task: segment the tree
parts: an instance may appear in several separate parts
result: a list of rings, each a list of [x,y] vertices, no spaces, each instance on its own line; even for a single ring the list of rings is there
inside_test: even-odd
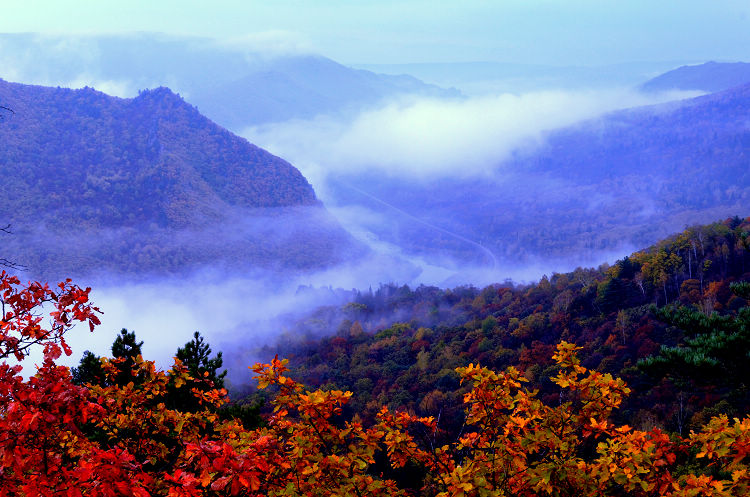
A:
[[[748,391],[750,376],[747,365],[750,360],[750,307],[743,307],[734,315],[721,315],[715,312],[708,314],[686,306],[652,309],[657,318],[683,331],[684,337],[681,343],[675,346],[662,345],[658,354],[639,360],[637,367],[658,381],[667,379],[677,386],[675,414],[678,428],[681,433],[691,408],[686,392],[707,391],[715,398],[722,399],[724,407],[743,412],[750,406]],[[750,293],[750,287],[747,283],[731,284],[731,288],[737,296],[746,298]]]
[[[200,378],[208,381],[213,387],[218,389],[223,388],[226,371],[217,374],[223,363],[222,352],[218,352],[215,358],[211,358],[212,351],[209,345],[200,334],[197,330],[192,340],[186,343],[183,347],[179,347],[175,356],[187,367],[189,373],[195,378]]]
[[[683,330],[685,337],[683,343],[673,347],[662,346],[659,354],[639,361],[639,367],[658,376],[671,375],[682,381],[689,380],[700,384],[725,385],[744,389],[750,385],[750,374],[746,365],[750,359],[750,307],[743,307],[734,315],[721,315],[715,312],[709,315],[688,307],[680,306],[653,309],[656,317],[671,325]],[[731,284],[732,291],[739,297],[747,298],[750,294],[750,287],[747,283]]]
[[[560,404],[548,406],[522,386],[526,379],[513,367],[500,374],[474,364],[457,370],[463,380],[473,386],[465,396],[466,432],[454,443],[437,447],[431,442],[438,428],[436,420],[381,408],[376,425],[364,430],[358,421],[340,423],[336,417],[351,397],[350,391],[310,391],[286,376],[286,360],[255,366],[260,388],[273,386],[279,389],[269,426],[257,432],[260,437],[224,448],[207,443],[197,447],[191,465],[169,481],[181,483],[186,495],[202,495],[200,489],[222,490],[229,495],[241,495],[243,486],[251,489],[250,495],[404,495],[395,482],[369,470],[376,451],[384,451],[394,469],[411,464],[425,473],[420,495],[444,497],[625,495],[632,496],[742,496],[750,490],[750,418],[731,422],[721,415],[687,438],[671,437],[657,429],[642,431],[609,422],[609,417],[630,391],[622,380],[582,367],[576,353],[580,348],[563,341],[553,356],[561,371],[551,380],[561,388]],[[218,470],[211,461],[218,457],[233,462]],[[262,472],[252,470],[261,463]]]
[[[102,384],[105,380],[105,372],[100,357],[87,350],[84,353],[77,368],[72,368],[71,372],[73,383],[77,385],[84,385],[89,383],[94,384]]]
[[[170,494],[169,484],[164,482],[165,472],[172,473],[177,464],[185,464],[185,447],[206,437],[218,438],[217,430],[230,430],[236,423],[222,423],[208,410],[193,414],[167,409],[165,401],[167,383],[184,384],[189,375],[179,363],[168,373],[156,371],[153,364],[128,355],[141,349],[133,334],[122,333],[114,351],[133,359],[131,374],[142,381],[120,384],[121,365],[125,358],[100,361],[105,377],[103,384],[75,385],[68,368],[54,364],[59,355],[72,353],[65,340],[65,333],[77,322],[87,323],[91,330],[99,323],[98,309],[88,302],[89,289],[82,289],[67,280],[54,289],[36,281],[23,286],[17,277],[0,272],[0,304],[4,313],[0,325],[0,419],[0,496],[5,497],[78,497],[82,495],[144,497]],[[20,360],[34,347],[42,347],[44,360],[32,376],[22,378],[20,365],[9,365],[5,360],[11,357]],[[226,392],[216,391],[197,393],[206,405],[223,403]],[[50,327],[43,326],[45,313],[50,319]]]
[[[114,380],[119,384],[124,385],[131,381],[139,381],[132,371],[137,359],[141,355],[142,341],[137,343],[135,333],[123,328],[116,337],[111,347],[113,362],[117,364],[118,372]],[[77,368],[73,368],[71,372],[75,384],[82,385],[89,383],[101,385],[105,385],[106,377],[101,358],[89,351],[85,351]]]
[[[524,387],[525,377],[513,366],[500,373],[473,364],[456,369],[462,383],[469,385],[464,396],[466,426],[459,439],[438,447],[435,436],[439,428],[437,420],[382,408],[373,424],[366,428],[358,417],[345,417],[345,408],[353,393],[339,390],[310,390],[287,376],[286,361],[277,359],[253,367],[260,389],[272,388],[273,410],[265,426],[249,431],[233,420],[222,421],[216,411],[226,400],[226,391],[191,388],[189,368],[178,359],[168,372],[158,371],[152,362],[134,356],[131,374],[142,381],[118,384],[120,359],[102,359],[105,384],[74,385],[68,368],[54,364],[62,353],[70,354],[64,335],[76,321],[97,325],[96,309],[88,301],[88,291],[63,282],[56,291],[36,282],[25,286],[3,273],[0,277],[0,299],[5,311],[0,326],[0,355],[22,358],[31,347],[43,347],[44,361],[33,376],[22,378],[20,366],[0,363],[0,497],[94,497],[333,496],[393,496],[420,495],[441,497],[610,495],[617,496],[716,497],[745,496],[750,490],[750,418],[730,420],[720,415],[686,437],[670,436],[656,429],[645,432],[611,422],[611,415],[630,391],[622,380],[582,367],[574,344],[560,342],[553,357],[559,371],[551,378],[561,394],[549,404]],[[193,413],[167,405],[170,386],[189,389],[205,406]],[[380,457],[393,468],[406,468],[422,477],[421,488],[404,488],[377,462]],[[42,327],[43,305],[51,306],[51,326]]]
[[[132,381],[137,383],[143,380],[133,370],[135,365],[142,356],[142,349],[143,341],[137,342],[135,332],[130,332],[123,327],[111,346],[113,361],[117,365],[118,372],[113,379],[117,384],[124,385]]]
[[[72,354],[64,335],[78,322],[87,324],[92,331],[99,322],[98,311],[88,300],[89,288],[83,289],[66,280],[52,289],[46,284],[33,281],[23,286],[18,278],[2,271],[0,275],[0,301],[4,316],[0,324],[0,414],[0,496],[74,496],[102,486],[112,489],[122,486],[129,488],[129,495],[144,497],[149,494],[142,489],[148,477],[135,471],[133,458],[125,453],[102,449],[82,435],[80,427],[103,411],[102,407],[91,399],[88,389],[73,384],[69,370],[54,363],[63,354]],[[20,361],[35,346],[43,350],[43,363],[28,380],[21,376],[22,366],[9,364],[4,360],[12,357]],[[50,319],[49,327],[41,326],[45,313]]]
[[[128,329],[123,328],[115,339],[111,347],[112,354],[114,359],[125,358],[134,358],[142,354],[141,349],[144,341],[138,342],[136,341],[135,332],[128,332]]]
[[[661,285],[663,290],[666,305],[668,301],[667,285],[669,278],[681,266],[683,262],[681,257],[675,253],[669,253],[664,247],[651,254],[637,253],[637,262],[641,262],[643,275],[656,287]]]
[[[88,300],[89,288],[84,289],[72,284],[70,279],[58,284],[56,289],[51,289],[48,284],[37,282],[21,285],[19,277],[10,275],[3,270],[0,274],[0,306],[2,310],[2,320],[0,320],[0,359],[13,357],[20,361],[28,354],[30,348],[41,344],[46,359],[48,355],[51,360],[57,359],[64,351],[68,356],[71,352],[63,335],[73,326],[75,321],[86,321],[92,331],[99,322],[98,317],[99,309],[91,305]],[[52,308],[50,313],[51,325],[49,329],[42,328],[41,307],[49,304]]]
[[[184,411],[194,412],[203,408],[201,400],[191,393],[194,389],[203,392],[224,389],[224,378],[228,372],[217,373],[223,364],[222,353],[218,352],[215,357],[211,358],[212,350],[197,330],[192,340],[186,343],[183,347],[179,347],[176,354],[176,358],[186,369],[190,377],[185,380],[188,388],[170,388],[169,405]],[[244,408],[237,405],[231,412],[236,413],[245,413],[240,417],[251,419],[258,413],[251,407]]]

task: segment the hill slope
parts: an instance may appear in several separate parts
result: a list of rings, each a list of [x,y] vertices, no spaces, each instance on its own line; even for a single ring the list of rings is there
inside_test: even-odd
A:
[[[650,91],[689,90],[698,90],[711,93],[724,90],[750,82],[750,63],[739,62],[733,63],[721,63],[712,61],[703,64],[683,66],[667,72],[648,81],[641,86],[641,90]]]
[[[297,55],[275,58],[256,65],[243,77],[208,87],[197,88],[190,99],[219,122],[231,129],[239,130],[245,126],[285,121],[291,119],[308,119],[320,114],[342,113],[361,110],[365,106],[376,104],[387,97],[402,94],[418,94],[428,96],[459,96],[458,91],[449,91],[425,84],[415,78],[405,75],[399,76],[383,75],[363,70],[355,70],[321,56]]]
[[[11,223],[16,234],[4,240],[7,257],[30,266],[34,274],[89,272],[99,270],[177,272],[202,264],[221,264],[239,268],[274,266],[278,269],[321,266],[337,261],[339,247],[352,247],[351,240],[324,211],[307,181],[293,166],[219,127],[165,87],[143,92],[136,99],[117,99],[91,89],[71,90],[0,82],[0,102],[15,113],[0,126],[0,173],[4,177],[0,192],[6,200],[2,221]]]
[[[720,223],[691,227],[613,264],[543,277],[538,283],[520,286],[495,284],[482,289],[467,286],[451,289],[382,285],[377,290],[353,294],[348,305],[318,309],[313,315],[297,321],[275,347],[266,347],[252,357],[289,357],[294,377],[309,385],[355,392],[348,409],[372,420],[382,404],[427,416],[442,416],[441,426],[452,440],[464,427],[462,396],[455,368],[478,363],[496,370],[517,366],[543,398],[559,402],[559,393],[548,379],[557,373],[552,358],[556,344],[565,339],[581,347],[582,366],[625,378],[634,392],[625,402],[621,419],[637,427],[653,427],[682,432],[721,412],[736,416],[750,410],[747,367],[743,369],[750,347],[748,293],[734,292],[731,283],[750,280],[750,219],[732,218]],[[658,371],[644,366],[640,361],[665,354],[663,347],[679,346],[682,353],[697,352],[687,364],[681,364],[679,352]],[[230,360],[243,352],[243,345],[228,347]],[[683,307],[676,314],[667,304]]]
[[[618,112],[568,128],[547,133],[541,146],[517,151],[513,159],[497,166],[493,178],[469,179],[450,178],[419,182],[373,174],[367,177],[339,176],[333,196],[340,205],[365,205],[387,217],[389,222],[368,226],[377,236],[424,256],[439,257],[450,254],[461,263],[488,264],[492,262],[475,244],[479,243],[508,264],[553,259],[572,260],[574,265],[606,257],[614,251],[621,255],[635,247],[648,245],[689,223],[746,213],[750,207],[750,170],[747,165],[750,136],[747,118],[750,108],[750,84],[723,92],[680,102]],[[386,209],[363,192],[401,210],[410,216]]]

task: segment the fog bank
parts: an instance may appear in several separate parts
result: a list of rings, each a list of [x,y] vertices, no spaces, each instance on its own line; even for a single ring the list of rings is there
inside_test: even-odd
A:
[[[502,162],[515,151],[534,149],[543,143],[544,132],[574,124],[615,110],[653,104],[696,96],[698,92],[671,92],[648,95],[627,89],[582,91],[545,91],[516,94],[505,94],[458,99],[443,99],[408,97],[391,101],[377,108],[360,113],[350,120],[321,116],[311,120],[296,120],[247,128],[242,133],[248,140],[292,162],[324,194],[326,177],[331,174],[355,175],[363,171],[416,180],[440,177],[481,177],[502,174]]]

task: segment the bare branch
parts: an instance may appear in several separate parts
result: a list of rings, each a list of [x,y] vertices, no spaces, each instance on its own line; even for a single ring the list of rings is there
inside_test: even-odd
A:
[[[0,267],[3,267],[15,270],[25,270],[29,268],[24,265],[10,260],[5,258],[0,257]],[[10,223],[5,226],[0,226],[0,233],[12,234],[11,227]]]
[[[0,105],[0,110],[3,111],[7,111],[7,113],[4,112],[0,113],[0,120],[4,120],[6,117],[6,115],[10,115],[11,117],[16,114],[15,113],[12,109],[7,107],[3,106]],[[11,114],[6,114],[9,113]]]
[[[25,270],[29,267],[4,258],[0,258],[0,266],[11,269],[18,270]]]

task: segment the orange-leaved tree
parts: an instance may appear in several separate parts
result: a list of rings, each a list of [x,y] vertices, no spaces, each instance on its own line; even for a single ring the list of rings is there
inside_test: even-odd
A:
[[[562,342],[553,356],[561,370],[552,380],[561,387],[560,403],[549,407],[523,387],[524,377],[513,367],[500,374],[472,364],[457,371],[473,388],[466,395],[466,432],[455,443],[436,448],[420,441],[420,434],[437,430],[435,420],[382,409],[374,426],[365,429],[355,419],[348,422],[337,417],[352,393],[337,391],[309,391],[286,375],[286,361],[277,360],[255,367],[261,389],[273,385],[278,391],[267,427],[218,442],[208,440],[192,448],[190,461],[171,480],[183,482],[180,495],[201,495],[209,489],[231,495],[393,495],[414,493],[443,496],[577,496],[581,495],[674,496],[747,496],[750,421],[715,419],[700,432],[684,439],[655,430],[643,431],[610,423],[610,415],[630,391],[622,380],[581,367],[574,345]],[[396,482],[378,475],[373,465],[377,451],[385,451],[393,467],[414,464],[426,473],[422,489],[399,489]]]
[[[366,429],[356,420],[344,421],[336,418],[352,393],[334,390],[326,391],[308,391],[284,374],[287,370],[285,361],[275,358],[271,363],[254,367],[261,389],[272,385],[278,388],[273,404],[273,414],[268,420],[268,425],[251,432],[227,432],[222,440],[204,440],[189,448],[189,463],[168,478],[182,486],[174,495],[199,496],[208,491],[218,492],[222,495],[284,496],[387,496],[403,494],[394,481],[378,477],[369,471],[375,460],[375,455],[387,438],[393,436],[399,430],[388,430],[382,424]]]
[[[0,302],[4,310],[0,326],[0,359],[22,358],[32,346],[42,346],[45,359],[34,376],[24,380],[18,366],[0,363],[0,497],[63,496],[344,496],[436,495],[443,496],[555,496],[606,495],[639,496],[743,496],[750,491],[750,418],[730,420],[720,416],[687,438],[612,424],[611,415],[630,391],[622,380],[581,367],[574,344],[560,343],[553,357],[561,370],[552,380],[561,388],[559,402],[550,406],[524,387],[524,377],[513,367],[500,374],[474,364],[457,370],[463,381],[472,387],[465,395],[466,426],[458,441],[433,447],[437,421],[383,408],[372,426],[364,427],[357,417],[348,420],[341,414],[352,393],[334,390],[308,390],[287,376],[286,362],[278,359],[253,367],[261,388],[274,387],[273,411],[264,427],[247,430],[237,420],[220,421],[215,409],[227,400],[224,389],[200,388],[178,359],[170,372],[157,371],[152,362],[134,358],[130,383],[116,382],[123,364],[103,359],[104,380],[98,384],[74,385],[68,368],[54,364],[62,352],[70,352],[63,335],[77,321],[97,325],[97,309],[88,302],[88,292],[66,281],[53,290],[39,283],[22,284],[14,277],[0,272]],[[421,488],[401,488],[398,482],[381,473],[376,461],[383,455],[394,469],[409,465],[423,475]],[[183,411],[169,403],[170,392],[188,386],[198,403]],[[47,327],[43,322],[45,305],[50,319]]]
[[[560,403],[554,407],[546,405],[523,387],[524,378],[513,367],[500,374],[474,365],[457,369],[463,380],[472,382],[473,389],[465,395],[467,432],[454,444],[430,450],[419,449],[415,455],[417,460],[427,462],[430,472],[422,493],[441,496],[487,496],[491,495],[534,496],[618,495],[629,496],[748,496],[750,452],[750,418],[730,422],[724,417],[715,418],[698,433],[691,433],[689,438],[671,437],[657,429],[646,431],[636,430],[627,425],[615,426],[608,419],[629,391],[623,381],[582,367],[573,344],[562,342],[553,356],[561,370],[552,380],[561,388]]]

